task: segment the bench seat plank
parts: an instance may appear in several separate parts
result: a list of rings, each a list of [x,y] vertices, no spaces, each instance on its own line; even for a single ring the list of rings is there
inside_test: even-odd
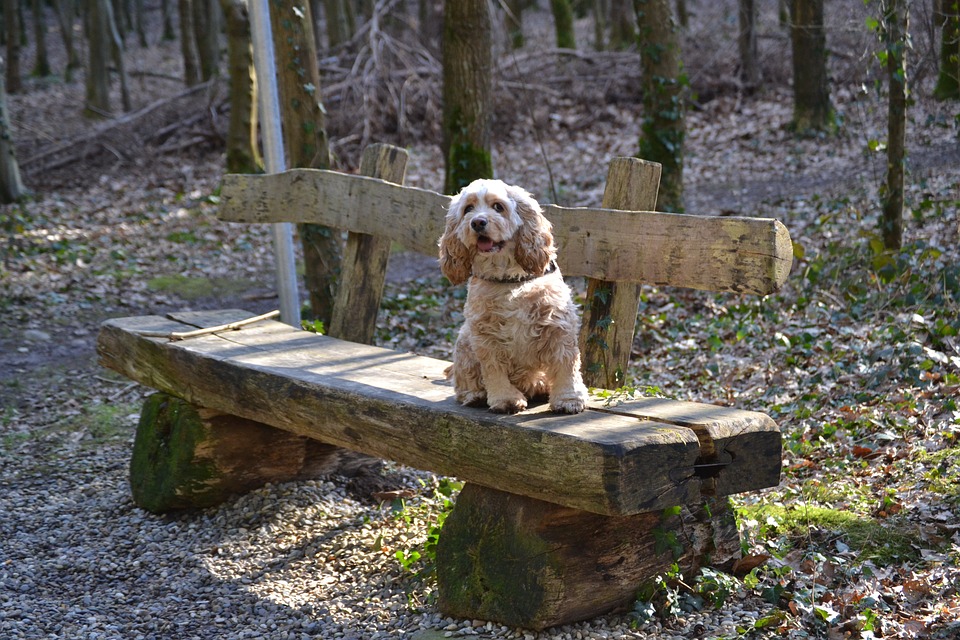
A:
[[[271,320],[234,331],[177,341],[140,335],[143,331],[174,332],[196,327],[214,326],[253,315],[239,310],[175,314],[176,320],[155,316],[114,319],[104,323],[97,345],[102,364],[135,380],[209,409],[230,413],[325,442],[506,491],[603,515],[628,515],[693,502],[716,490],[711,478],[698,476],[696,466],[704,452],[704,441],[723,431],[725,411],[730,413],[729,431],[750,442],[752,432],[770,433],[772,421],[763,415],[712,407],[708,416],[680,412],[677,405],[638,401],[607,408],[600,400],[579,416],[554,416],[544,404],[512,417],[457,405],[444,375],[445,361],[317,336]],[[756,488],[757,477],[745,478],[741,489],[736,473],[721,485],[726,493]],[[742,451],[743,465],[750,465],[749,451]],[[778,476],[765,478],[766,486],[777,483]],[[679,416],[689,424],[670,424]]]

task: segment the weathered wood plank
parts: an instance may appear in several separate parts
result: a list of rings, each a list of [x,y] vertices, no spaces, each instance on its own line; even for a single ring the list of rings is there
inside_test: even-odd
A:
[[[346,340],[367,344],[373,344],[378,313],[386,279],[386,273],[391,247],[390,236],[350,232],[344,249],[339,283],[328,335]],[[361,174],[400,184],[404,181],[408,156],[405,150],[386,144],[373,144],[364,149],[360,169]],[[368,211],[365,215],[378,216],[378,211]]]
[[[547,205],[544,212],[554,225],[559,250],[559,265],[565,274],[611,281],[622,281],[764,295],[777,291],[784,283],[792,265],[792,246],[788,230],[778,221],[770,219],[667,214],[647,211],[631,212],[589,208],[571,208]],[[406,248],[428,255],[436,255],[436,243],[443,230],[443,220],[449,197],[428,190],[404,187],[377,179],[322,170],[298,169],[271,175],[224,175],[219,216],[225,221],[256,223],[279,222],[313,222],[357,233],[388,237]]]
[[[544,406],[511,417],[457,405],[443,374],[446,362],[310,334],[270,321],[228,333],[175,342],[140,336],[138,330],[181,330],[185,324],[154,316],[108,320],[102,329],[97,345],[102,364],[144,384],[181,397],[194,404],[246,418],[329,443],[496,488],[575,508],[608,515],[626,515],[697,501],[703,494],[703,482],[694,469],[701,452],[701,442],[690,428],[639,418],[598,404],[580,416],[556,416]],[[219,324],[244,316],[243,311],[180,315],[192,325]],[[725,488],[738,491],[734,477]]]
[[[622,386],[632,349],[641,285],[634,282],[618,282],[588,278],[580,339],[584,381],[588,386],[612,389]],[[653,210],[656,206],[661,169],[660,165],[635,158],[616,158],[610,163],[602,204],[604,208],[624,210]]]

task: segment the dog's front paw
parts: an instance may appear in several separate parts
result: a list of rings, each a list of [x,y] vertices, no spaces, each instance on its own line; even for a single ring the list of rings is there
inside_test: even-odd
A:
[[[527,408],[527,400],[522,396],[518,398],[509,398],[496,401],[491,400],[489,410],[494,413],[510,414],[514,414],[524,410]]]
[[[586,406],[587,397],[586,392],[573,391],[573,392],[556,397],[551,398],[550,403],[550,408],[554,413],[567,414],[577,414],[583,412]]]

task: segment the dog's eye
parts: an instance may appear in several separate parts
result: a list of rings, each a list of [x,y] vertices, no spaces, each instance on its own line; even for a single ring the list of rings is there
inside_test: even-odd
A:
[[[495,211],[499,213],[503,213],[505,210],[505,208],[503,204],[499,202],[495,202],[492,206]]]
[[[474,205],[470,204],[469,204],[464,207],[463,212],[465,214],[467,214],[474,210]]]

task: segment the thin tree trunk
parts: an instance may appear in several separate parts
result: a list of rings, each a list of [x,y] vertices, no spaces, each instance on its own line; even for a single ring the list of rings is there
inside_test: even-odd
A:
[[[676,8],[677,20],[681,29],[687,30],[689,24],[689,14],[687,9],[686,0],[676,0]]]
[[[3,7],[7,54],[6,58],[6,88],[8,93],[16,93],[20,91],[21,87],[20,62],[20,45],[21,41],[20,32],[20,17],[17,0],[3,0]]]
[[[511,48],[516,49],[522,48],[524,44],[523,23],[522,16],[524,0],[509,0],[505,3],[506,9],[506,24]]]
[[[111,4],[107,1],[104,5],[107,16],[107,21],[108,35],[110,39],[112,57],[117,70],[120,82],[122,107],[125,112],[132,110],[132,104],[129,89],[129,83],[124,61],[124,45],[119,33]]]
[[[553,14],[556,36],[556,43],[558,48],[576,49],[573,13],[570,0],[550,0],[551,9]]]
[[[45,77],[51,75],[51,69],[49,63],[46,40],[46,35],[47,27],[45,17],[43,0],[32,0],[31,4],[34,21],[35,51],[35,65],[33,71],[34,76]]]
[[[791,23],[791,36],[793,59],[794,105],[793,127],[799,132],[816,131],[830,131],[835,127],[834,114],[830,99],[825,28],[824,23],[824,0],[792,0]]]
[[[204,0],[178,0],[178,9],[180,21],[181,49],[184,61],[184,77],[186,86],[193,86],[200,83],[200,71],[196,46],[192,3]]]
[[[133,0],[134,4],[134,27],[138,38],[138,42],[141,48],[146,48],[148,45],[144,16],[145,7],[144,6],[144,0]]]
[[[327,27],[328,46],[331,48],[338,46],[350,39],[350,32],[347,11],[344,0],[324,0],[324,5]]]
[[[740,57],[740,79],[749,93],[759,87],[761,80],[761,74],[758,57],[757,46],[757,34],[756,29],[757,11],[756,0],[739,0],[739,34],[738,41]]]
[[[938,76],[933,95],[936,99],[945,100],[950,99],[955,100],[960,99],[960,0],[933,0],[938,6],[934,17],[940,27],[941,35]]]
[[[219,4],[218,0],[192,0],[194,22],[193,24],[201,78],[202,82],[220,74],[219,64],[220,50],[219,41],[220,27]]]
[[[639,145],[639,158],[662,164],[662,172],[657,209],[661,211],[683,211],[683,143],[685,135],[685,122],[681,75],[681,57],[678,31],[668,0],[634,0],[639,30],[644,114]]]
[[[609,0],[593,0],[592,5],[594,16],[594,46],[596,50],[601,51],[605,49],[607,44],[606,39],[607,25],[609,14]]]
[[[491,129],[492,107],[491,101],[492,37],[492,26],[487,0],[448,0],[444,3],[443,62],[443,136],[442,147],[445,160],[445,193],[454,194],[475,179],[493,177],[491,150]]]
[[[221,0],[225,22],[228,56],[228,69],[230,84],[230,114],[227,138],[226,164],[229,173],[255,173],[260,171],[262,164],[257,145],[257,99],[250,26],[247,4],[244,0]]]
[[[75,0],[55,0],[55,10],[59,25],[67,56],[67,61],[64,73],[64,80],[69,83],[72,79],[72,74],[73,70],[81,67],[82,63],[76,49],[73,33],[73,27],[76,13]]]
[[[89,59],[86,75],[86,101],[85,112],[88,116],[98,118],[108,117],[110,113],[109,80],[109,62],[112,44],[109,21],[110,11],[109,0],[89,0],[87,10],[88,47]]]
[[[632,5],[632,0],[612,0],[611,5],[610,32],[610,49],[617,50],[628,48],[637,42],[636,25],[637,21],[636,14]]]
[[[297,2],[269,3],[274,45],[276,53],[283,132],[289,167],[302,167],[324,169],[329,168],[329,147],[321,95],[316,43],[309,3],[303,0]],[[309,294],[312,316],[329,327],[336,295],[337,277],[340,270],[341,253],[340,236],[336,231],[324,226],[303,224],[298,226],[304,255],[305,281]]]
[[[25,188],[22,182],[16,157],[11,125],[7,105],[5,86],[2,74],[0,74],[0,203],[7,204],[18,201],[26,192]]]
[[[909,30],[909,0],[886,0],[882,3],[883,15],[883,34],[887,55],[887,68],[889,88],[887,157],[887,176],[882,196],[882,208],[881,231],[885,248],[893,250],[899,250],[902,244],[903,224],[905,145],[906,114],[908,98],[907,67],[906,63],[907,41]]]
[[[165,41],[171,41],[175,39],[176,35],[173,24],[172,13],[170,6],[171,0],[161,0],[162,32],[162,39]]]

